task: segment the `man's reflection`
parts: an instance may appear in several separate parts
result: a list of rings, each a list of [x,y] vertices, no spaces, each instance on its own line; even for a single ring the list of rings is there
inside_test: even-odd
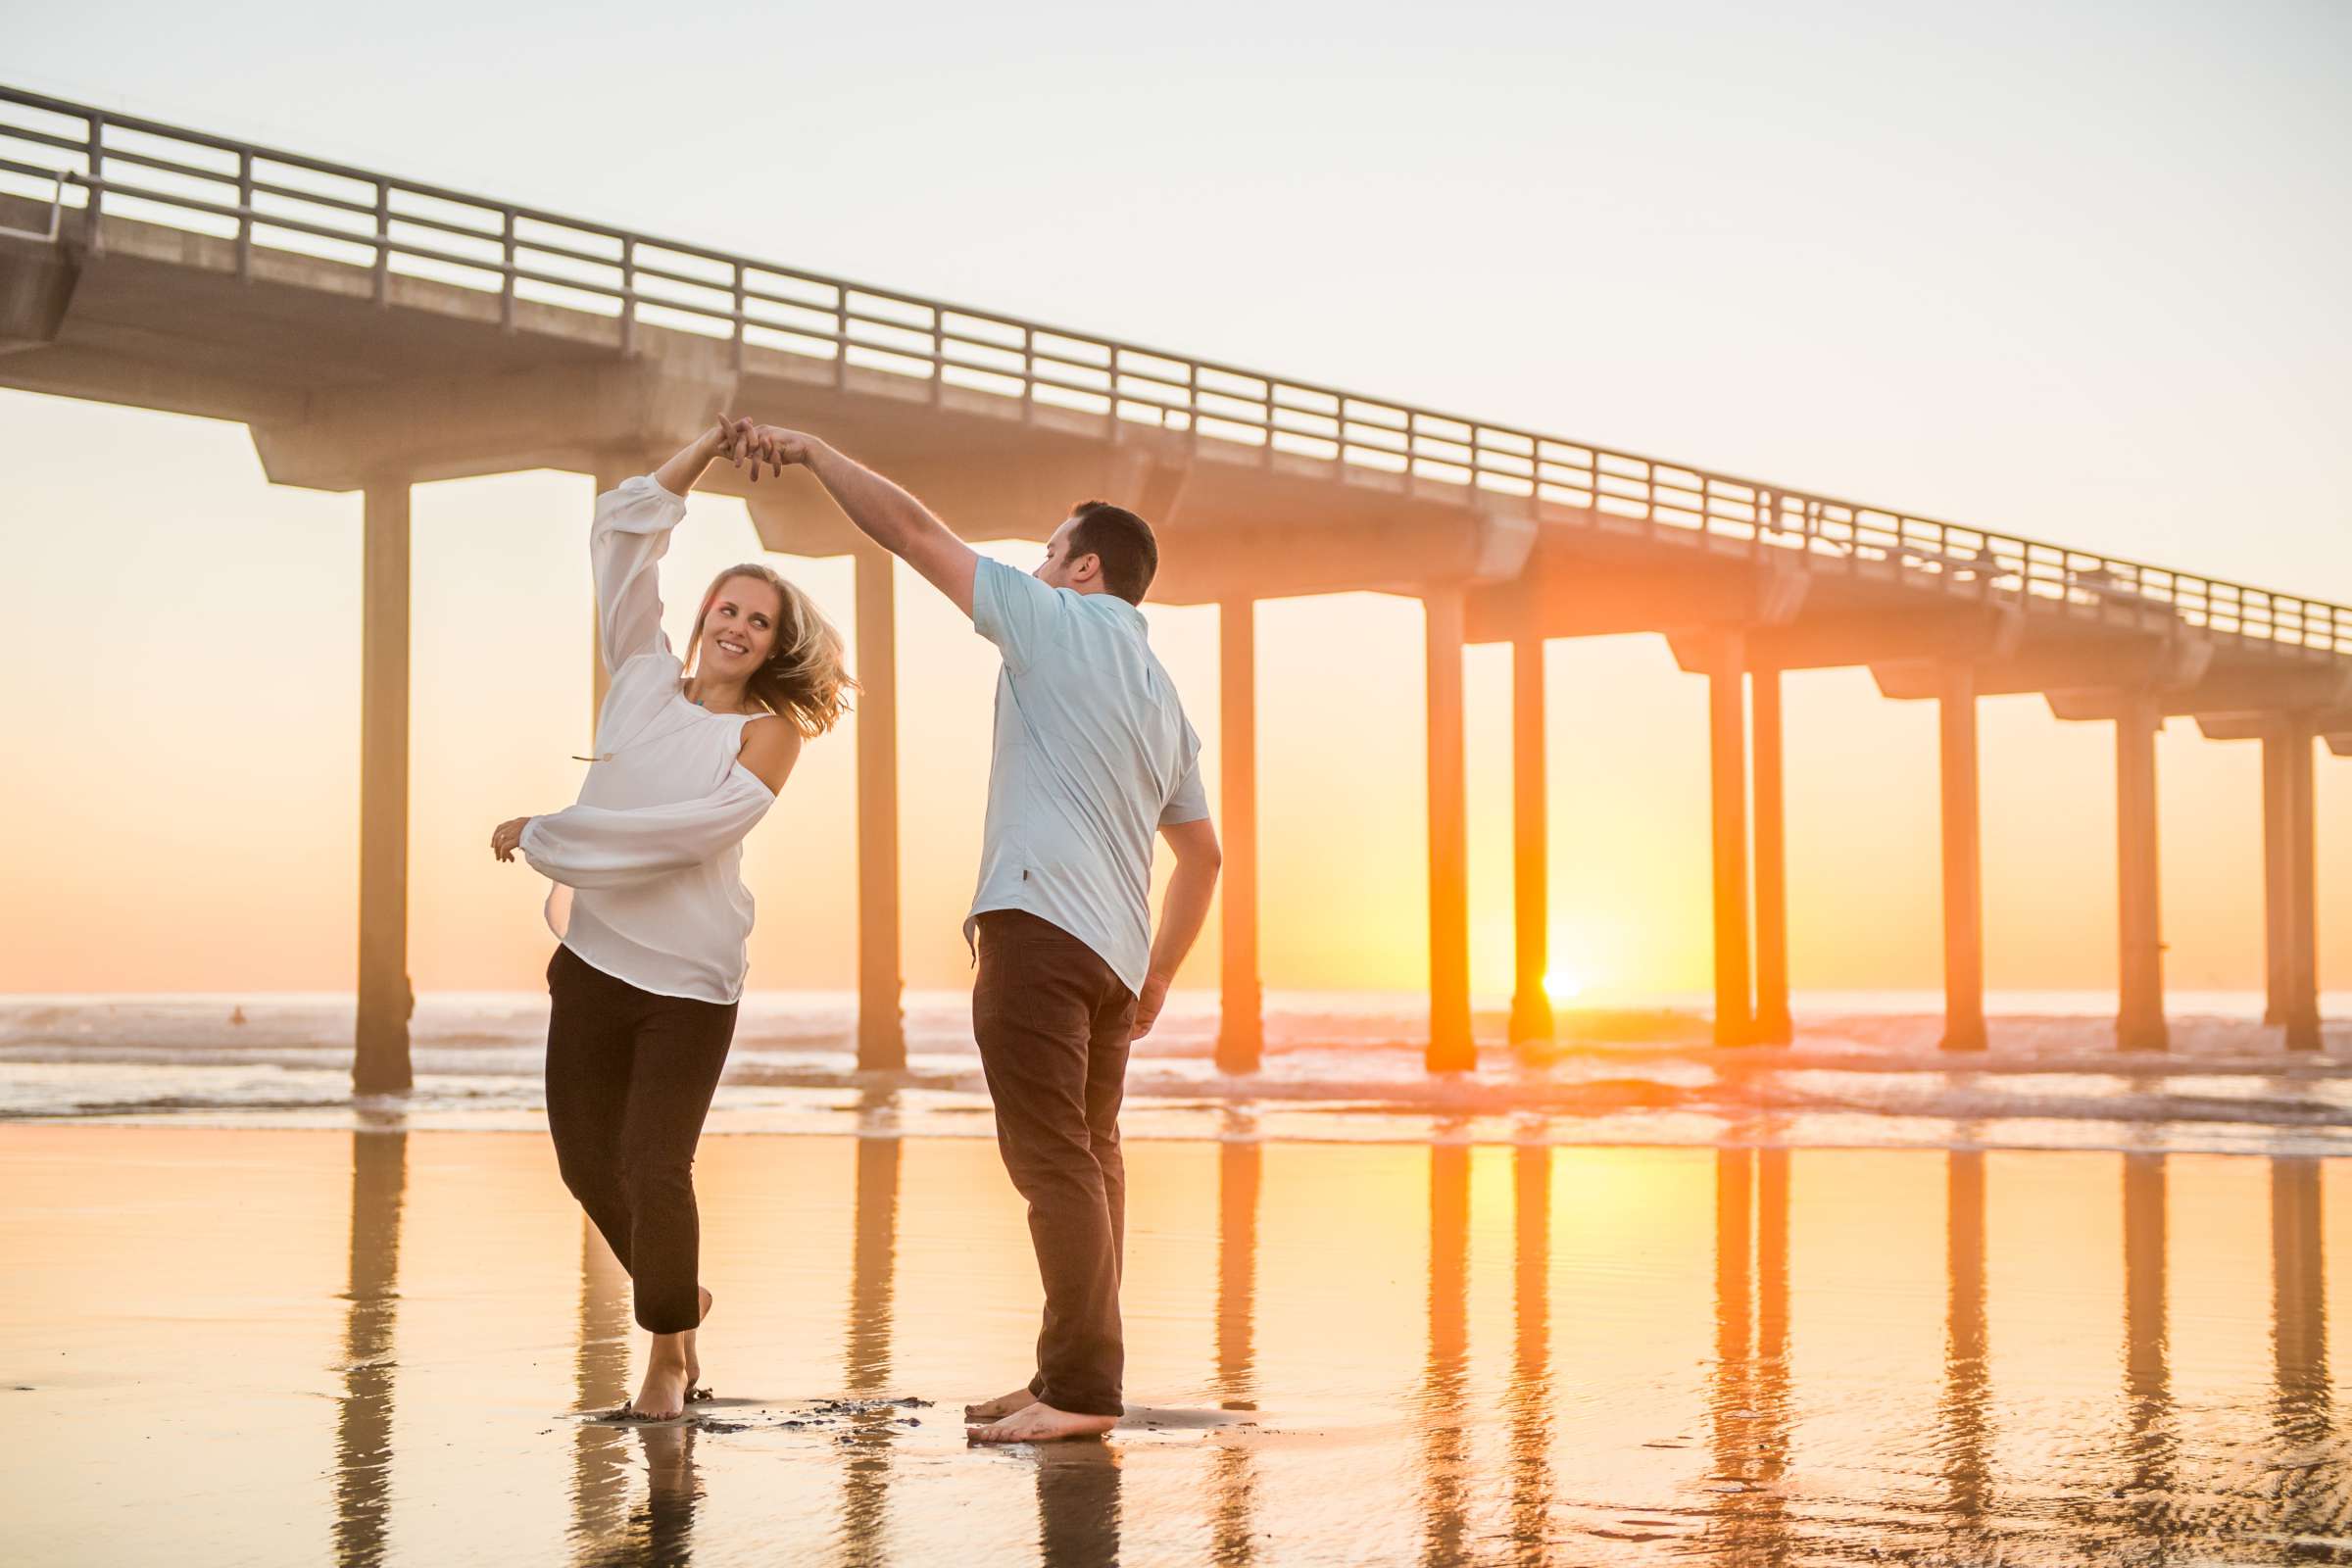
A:
[[[1120,1560],[1120,1478],[1118,1450],[1111,1445],[1098,1440],[1038,1445],[1035,1453],[1042,1556],[1047,1568],[1110,1568]],[[986,1560],[984,1552],[973,1559]]]
[[[381,1562],[386,1535],[394,1373],[393,1349],[402,1215],[406,1177],[406,1129],[387,1131],[355,1130],[353,1135],[346,1331],[343,1349],[345,1388],[336,1422],[336,1546],[338,1562],[363,1568]]]

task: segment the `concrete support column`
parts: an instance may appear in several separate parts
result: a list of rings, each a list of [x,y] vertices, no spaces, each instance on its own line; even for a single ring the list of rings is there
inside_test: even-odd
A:
[[[2290,750],[2287,732],[2282,727],[2262,735],[2266,989],[2265,1025],[2277,1025],[2285,1022],[2285,1002],[2289,989],[2289,956],[2292,943],[2289,808],[2287,771]]]
[[[2280,1004],[2287,1049],[2318,1051],[2321,1045],[2317,975],[2315,785],[2313,762],[2314,732],[2307,715],[2293,714],[2285,726],[2282,765],[2286,835],[2286,908],[2288,935],[2285,967],[2285,991]]]
[[[1981,842],[1976,679],[1973,666],[1955,662],[1943,666],[1939,708],[1939,753],[1941,783],[1942,886],[1946,1020],[1941,1048],[1954,1051],[1983,1050],[1986,1043],[1984,1010]]]
[[[1262,993],[1259,973],[1255,736],[1254,602],[1247,598],[1221,601],[1219,618],[1222,851],[1220,1019],[1214,1058],[1221,1072],[1246,1073],[1257,1070],[1262,1057]]]
[[[1513,640],[1512,715],[1515,965],[1509,1035],[1513,1045],[1552,1039],[1554,1019],[1546,982],[1549,959],[1548,925],[1544,641],[1533,625],[1533,595],[1529,599],[1529,621]]]
[[[1743,636],[1735,630],[1718,634],[1711,642],[1708,671],[1712,798],[1715,1005],[1714,1039],[1717,1045],[1744,1044],[1752,1038],[1749,982],[1745,734]]]
[[[2154,700],[2143,693],[2127,693],[2120,704],[2115,721],[2117,749],[2119,920],[2119,984],[2118,1045],[2123,1050],[2164,1050],[2169,1042],[2163,1007],[2155,738],[2164,720]]]
[[[1428,821],[1431,1019],[1425,1065],[1432,1071],[1467,1070],[1477,1065],[1470,1019],[1463,656],[1465,633],[1465,594],[1459,585],[1446,585],[1424,593],[1428,776],[1427,797]]]
[[[410,676],[411,492],[403,477],[370,484],[364,491],[359,931],[354,1086],[362,1094],[406,1092],[413,1084],[408,1026],[415,1000],[407,968]]]
[[[1760,1044],[1787,1045],[1793,1034],[1788,996],[1788,942],[1781,671],[1775,667],[1759,667],[1750,674],[1752,761],[1756,1008],[1750,1038]]]
[[[902,1003],[897,720],[896,715],[894,558],[875,547],[861,544],[855,554],[856,652],[860,688],[857,713],[858,929],[858,1069],[899,1070],[906,1064]]]

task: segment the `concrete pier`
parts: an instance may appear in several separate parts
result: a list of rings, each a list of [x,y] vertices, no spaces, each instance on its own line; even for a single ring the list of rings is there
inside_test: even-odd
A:
[[[1984,1049],[1981,846],[1977,709],[1973,668],[1953,662],[1944,668],[1944,688],[1938,700],[1941,813],[1942,890],[1946,1021],[1940,1046],[1953,1052]]]
[[[1758,1044],[1787,1045],[1794,1036],[1789,1000],[1781,670],[1776,666],[1760,665],[1750,668],[1753,812],[1755,1005],[1750,1038]]]
[[[1431,1032],[1424,1058],[1431,1071],[1465,1071],[1477,1065],[1470,1013],[1465,748],[1463,694],[1464,595],[1458,584],[1429,588],[1422,594],[1425,614]]]
[[[856,673],[860,684],[856,712],[858,780],[858,1058],[860,1070],[897,1070],[906,1066],[901,945],[899,815],[894,559],[876,547],[865,547],[855,554]]]
[[[1220,810],[1219,836],[1223,857],[1219,891],[1221,918],[1220,1012],[1215,1057],[1220,1072],[1241,1073],[1256,1071],[1262,1056],[1262,995],[1259,970],[1254,624],[1254,601],[1238,597],[1219,605]]]
[[[407,1084],[408,495],[411,484],[541,467],[590,471],[606,489],[693,435],[722,406],[815,429],[915,489],[973,540],[1044,539],[1079,495],[1118,498],[1152,519],[1165,554],[1155,601],[1224,606],[1225,1012],[1218,1060],[1246,1072],[1259,1059],[1254,711],[1251,600],[1359,590],[1421,597],[1428,618],[1431,1067],[1471,1066],[1462,662],[1464,641],[1513,643],[1513,1037],[1526,1042],[1549,1029],[1542,650],[1546,638],[1650,633],[1709,683],[1714,964],[1719,1042],[1786,1038],[1788,976],[1780,675],[1788,670],[1866,666],[1888,699],[1942,699],[1947,1043],[1981,1039],[1983,975],[1974,698],[2037,692],[2060,717],[2117,723],[2120,1046],[2164,1044],[2153,737],[2166,716],[2190,716],[2212,738],[2264,736],[2268,1009],[2300,1048],[2318,1043],[2312,739],[2352,757],[2352,609],[1411,406],[822,276],[781,264],[452,193],[16,89],[0,88],[8,114],[52,118],[65,140],[10,143],[21,154],[86,149],[82,170],[59,168],[60,229],[47,200],[0,193],[0,386],[243,423],[271,483],[367,493],[357,1082],[379,1091]],[[860,1061],[901,1060],[893,681],[886,576],[860,564],[859,919]],[[748,487],[722,465],[705,488],[745,497],[764,548],[810,558],[855,552],[855,533],[805,477]],[[328,181],[372,181],[375,219],[288,185],[257,216],[222,152]],[[177,184],[137,194],[90,179],[161,156]],[[287,245],[287,219],[328,226],[354,250],[341,260]],[[475,241],[502,264],[453,270],[429,252]],[[666,280],[680,265],[716,285],[680,292]]]
[[[408,1028],[415,1000],[407,968],[410,694],[411,489],[406,479],[388,477],[368,483],[364,492],[359,919],[354,1086],[361,1094],[402,1093],[413,1086]]]
[[[1513,881],[1515,956],[1509,1037],[1514,1046],[1548,1041],[1554,1036],[1555,1022],[1547,984],[1549,963],[1546,769],[1546,700],[1544,639],[1532,627],[1512,641]]]
[[[1715,1006],[1714,1039],[1717,1045],[1742,1045],[1753,1040],[1749,981],[1746,801],[1747,796],[1743,645],[1739,631],[1722,631],[1708,641],[1712,838]]]

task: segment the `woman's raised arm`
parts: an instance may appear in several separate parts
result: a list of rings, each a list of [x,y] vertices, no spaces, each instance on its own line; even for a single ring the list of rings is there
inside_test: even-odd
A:
[[[667,647],[661,629],[662,607],[657,566],[667,548],[669,532],[684,515],[684,497],[717,457],[740,461],[749,421],[730,421],[722,414],[712,426],[647,476],[631,479],[598,498],[589,543],[598,598],[601,648],[607,673],[615,673],[631,657]]]

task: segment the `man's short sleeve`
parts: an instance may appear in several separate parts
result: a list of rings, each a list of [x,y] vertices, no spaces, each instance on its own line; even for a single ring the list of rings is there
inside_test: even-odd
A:
[[[1018,672],[1060,637],[1065,611],[1059,591],[1003,563],[982,557],[976,568],[973,593],[973,622],[976,631],[1000,648],[1008,668]]]
[[[1158,827],[1170,827],[1206,818],[1209,812],[1199,764],[1199,750],[1196,742],[1193,757],[1176,788],[1163,806],[1158,820]]]

